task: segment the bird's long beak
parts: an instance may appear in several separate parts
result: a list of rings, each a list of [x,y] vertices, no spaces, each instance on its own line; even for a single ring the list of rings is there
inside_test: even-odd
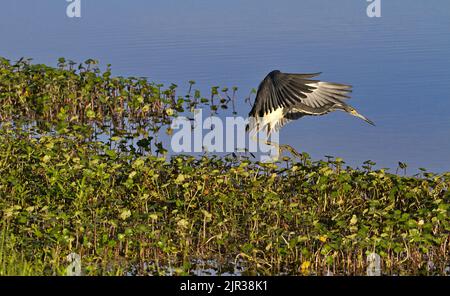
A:
[[[369,119],[364,116],[360,114],[355,110],[353,110],[349,113],[352,115],[361,119],[374,126],[375,126],[375,123]]]

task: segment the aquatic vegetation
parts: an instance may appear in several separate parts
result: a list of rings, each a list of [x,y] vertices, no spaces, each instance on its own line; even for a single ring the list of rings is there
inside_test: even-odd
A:
[[[113,77],[110,64],[103,73],[98,66],[98,61],[90,59],[80,64],[60,58],[57,68],[39,64],[32,64],[30,59],[22,59],[13,63],[6,59],[0,57],[0,122],[12,122],[16,124],[37,125],[41,132],[56,131],[64,133],[68,128],[84,131],[83,138],[108,140],[111,147],[120,146],[122,150],[137,150],[142,154],[152,153],[163,154],[167,152],[159,138],[164,127],[167,134],[171,135],[170,122],[180,114],[188,114],[196,108],[209,109],[212,115],[221,110],[230,109],[235,114],[235,103],[237,87],[233,87],[231,91],[227,88],[212,87],[209,98],[201,97],[200,90],[194,89],[195,81],[189,81],[190,88],[185,96],[176,96],[177,85],[173,84],[166,88],[161,84],[150,82],[145,77]]]
[[[150,138],[169,121],[168,108],[180,112],[193,104],[189,96],[180,103],[173,99],[175,94],[142,80],[112,78],[95,70],[80,70],[91,74],[76,73],[63,61],[60,69],[20,62],[15,65],[1,59],[0,76],[0,103],[1,107],[0,150],[0,274],[65,274],[67,254],[74,253],[81,255],[83,273],[89,275],[193,273],[199,262],[211,262],[224,267],[236,263],[250,274],[366,274],[366,256],[375,252],[381,256],[383,274],[446,274],[450,261],[449,245],[450,231],[450,173],[436,174],[424,171],[415,176],[401,176],[382,169],[372,169],[374,163],[368,160],[360,170],[347,167],[342,159],[330,157],[326,160],[313,161],[306,152],[297,159],[285,158],[277,163],[262,163],[243,157],[206,155],[199,157],[180,155],[165,157],[150,149],[134,149],[125,145],[141,122]],[[214,106],[214,97],[221,104],[217,90],[206,103]],[[105,131],[111,138],[100,139],[98,135]],[[86,75],[95,81],[84,84]],[[193,98],[199,98],[198,104],[202,104],[199,92]],[[149,106],[148,112],[143,114],[144,106]],[[222,103],[233,102],[231,97]]]

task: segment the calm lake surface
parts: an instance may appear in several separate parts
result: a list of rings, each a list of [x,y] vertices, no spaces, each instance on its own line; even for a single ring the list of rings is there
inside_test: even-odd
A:
[[[157,82],[178,84],[183,95],[189,80],[197,81],[196,87],[206,94],[213,85],[239,87],[239,115],[246,115],[250,108],[243,100],[270,70],[277,69],[286,72],[324,72],[319,78],[329,81],[347,83],[354,85],[353,99],[348,102],[378,125],[374,127],[339,111],[319,118],[305,118],[287,125],[281,132],[280,141],[307,152],[315,159],[330,155],[342,157],[351,166],[360,166],[364,160],[374,160],[378,167],[390,167],[394,172],[399,160],[409,165],[408,172],[413,174],[420,166],[439,173],[450,169],[450,0],[419,1],[397,0],[382,0],[382,18],[369,18],[366,13],[368,3],[364,0],[309,0],[305,1],[291,0],[216,1],[204,0],[135,0],[131,1],[81,0],[82,17],[70,19],[66,15],[67,1],[41,0],[2,1],[0,8],[0,56],[15,60],[23,56],[33,58],[35,62],[55,65],[59,56],[81,62],[89,58],[99,59],[103,64],[112,63],[114,75],[133,76],[145,76]]]

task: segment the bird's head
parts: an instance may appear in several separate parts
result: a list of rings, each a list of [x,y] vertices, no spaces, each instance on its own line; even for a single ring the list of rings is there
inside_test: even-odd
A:
[[[370,124],[374,126],[375,126],[374,122],[370,120],[356,111],[357,110],[352,107],[350,107],[350,110],[348,110],[349,113],[354,116],[360,118]]]

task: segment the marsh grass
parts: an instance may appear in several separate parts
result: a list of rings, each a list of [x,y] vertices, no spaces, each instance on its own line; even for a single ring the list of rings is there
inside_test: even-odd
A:
[[[196,103],[210,107],[232,102],[234,96],[218,95],[218,88],[213,88],[210,99],[201,99],[199,92],[174,100],[175,92],[164,91],[145,80],[115,78],[96,69],[92,60],[76,72],[73,64],[61,59],[59,69],[22,61],[12,64],[3,58],[0,69],[0,99],[2,123],[0,129],[0,212],[2,216],[0,244],[0,274],[65,274],[66,256],[74,252],[82,257],[82,272],[87,275],[150,274],[192,274],[199,266],[198,262],[213,262],[217,266],[239,265],[245,269],[245,274],[275,274],[322,275],[327,273],[356,275],[364,274],[367,266],[366,256],[373,251],[381,255],[383,274],[446,274],[450,262],[449,243],[450,173],[436,174],[424,171],[415,176],[400,176],[383,169],[375,170],[370,160],[359,169],[350,168],[339,158],[329,157],[325,160],[313,161],[305,152],[295,159],[285,158],[279,163],[262,163],[241,157],[220,157],[209,155],[198,157],[181,155],[162,157],[164,147],[157,140],[152,150],[146,142],[136,150],[127,145],[130,136],[138,141],[155,136],[177,113],[186,111]],[[111,137],[104,141],[97,136],[105,131]],[[134,134],[141,123],[141,133]]]

